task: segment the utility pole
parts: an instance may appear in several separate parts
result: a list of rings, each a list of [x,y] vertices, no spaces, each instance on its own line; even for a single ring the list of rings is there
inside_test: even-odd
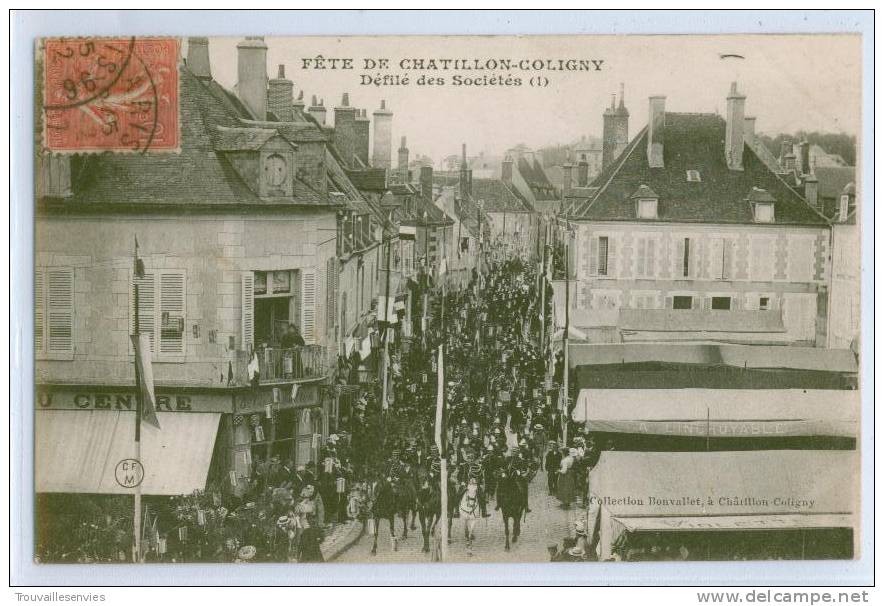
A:
[[[138,361],[138,354],[137,350],[134,360],[136,391],[136,408],[134,438],[135,458],[144,474],[144,468],[141,462],[141,421],[143,404],[140,371]],[[142,482],[139,482],[135,488],[133,519],[134,543],[135,547],[133,558],[135,563],[142,563],[141,537],[142,491]],[[140,346],[139,292],[138,275],[139,269],[137,237],[135,243],[135,258],[133,279],[134,291],[134,340],[136,348]]]
[[[568,443],[568,416],[569,400],[570,396],[569,391],[569,347],[570,315],[570,285],[569,281],[570,267],[570,233],[566,233],[565,238],[564,256],[565,276],[565,284],[566,288],[565,297],[565,324],[563,338],[564,358],[563,381],[562,389],[564,390],[563,407],[563,441],[566,448]],[[570,225],[566,223],[567,228]]]
[[[389,307],[390,273],[391,239],[389,236],[385,238],[386,248],[386,279],[384,303],[384,316],[383,321],[384,331],[382,336],[383,346],[382,375],[382,411],[388,410],[388,377],[389,355],[389,346],[388,339],[390,310]]]

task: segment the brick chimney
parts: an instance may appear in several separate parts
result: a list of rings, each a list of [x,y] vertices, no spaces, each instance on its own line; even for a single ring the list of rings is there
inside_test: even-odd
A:
[[[809,173],[804,177],[805,197],[807,203],[818,210],[822,211],[822,206],[819,197],[819,186],[817,177],[813,173]]]
[[[285,78],[285,66],[281,63],[278,67],[278,73],[277,78],[269,80],[268,97],[268,110],[273,113],[279,122],[290,122],[294,120],[293,99],[293,82]]]
[[[237,44],[238,79],[236,86],[237,95],[257,120],[266,120],[267,106],[267,92],[268,82],[266,64],[267,46],[264,41],[263,37],[247,37]]]
[[[345,92],[342,96],[341,105],[334,107],[334,128],[333,143],[343,159],[346,168],[352,168],[354,164],[353,158],[356,151],[356,129],[355,125],[357,110],[349,104],[349,94]]]
[[[472,171],[469,167],[466,150],[466,144],[462,143],[462,154],[459,173],[460,191],[462,200],[465,200],[472,195]]]
[[[385,100],[381,100],[380,108],[373,112],[374,123],[373,132],[373,137],[372,166],[376,168],[391,169],[392,139],[392,125],[393,113],[386,106]]]
[[[756,117],[752,116],[746,116],[744,119],[744,137],[745,141],[750,142],[755,139],[755,135]]]
[[[419,180],[421,191],[421,197],[428,202],[433,203],[433,166],[421,166],[420,171]]]
[[[363,166],[369,166],[370,132],[370,121],[364,108],[357,112],[354,124],[354,136],[355,146],[354,153]]]
[[[742,162],[744,146],[744,136],[743,132],[744,126],[745,101],[746,97],[738,92],[736,82],[732,82],[727,99],[727,108],[725,142],[725,156],[729,169],[739,171],[743,170]]]
[[[780,152],[779,159],[781,165],[785,170],[786,166],[786,159],[789,154],[791,154],[792,146],[791,142],[785,138],[781,143],[781,148]]]
[[[209,55],[209,43],[207,37],[188,37],[188,43],[187,66],[193,75],[199,79],[204,80],[211,80],[212,76],[211,73]]]
[[[317,101],[316,95],[312,95],[311,105],[307,111],[320,125],[326,125],[326,109],[324,106],[324,101],[322,100]]]
[[[564,196],[566,197],[570,194],[572,187],[572,175],[574,166],[571,163],[569,158],[563,166],[563,188]]]
[[[588,187],[588,175],[589,165],[585,154],[581,154],[577,167],[577,183],[578,187]]]
[[[501,180],[508,185],[512,183],[513,175],[513,160],[511,156],[507,155],[504,159],[501,166]]]
[[[805,139],[798,144],[798,154],[796,154],[796,160],[800,169],[800,173],[803,175],[808,175],[811,173],[810,160],[810,143]]]
[[[304,116],[305,103],[304,100],[304,93],[301,89],[297,98],[293,103],[293,118],[296,120],[302,120]]]
[[[37,193],[38,197],[57,198],[66,198],[72,196],[71,167],[71,154],[59,154],[45,153],[39,157],[41,176]]]
[[[651,96],[649,99],[649,112],[647,142],[647,155],[648,165],[652,168],[660,168],[664,167],[664,157],[663,153],[664,147],[663,133],[665,122],[665,96]]]

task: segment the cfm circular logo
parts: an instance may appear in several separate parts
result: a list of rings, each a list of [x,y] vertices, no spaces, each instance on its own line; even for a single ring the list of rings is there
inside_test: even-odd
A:
[[[144,478],[144,468],[139,460],[131,459],[124,459],[117,464],[115,470],[115,478],[118,484],[125,488],[134,488],[140,485]]]

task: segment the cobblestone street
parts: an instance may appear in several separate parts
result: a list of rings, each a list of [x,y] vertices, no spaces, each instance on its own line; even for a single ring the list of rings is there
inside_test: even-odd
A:
[[[527,562],[549,562],[549,555],[545,547],[553,543],[561,544],[563,538],[569,536],[568,525],[579,512],[562,510],[557,499],[547,494],[546,472],[539,472],[530,486],[529,501],[531,510],[522,526],[522,534],[508,553],[504,549],[504,530],[503,521],[499,511],[494,511],[493,501],[488,508],[491,517],[477,522],[472,555],[468,553],[463,534],[463,522],[456,518],[452,527],[452,541],[449,547],[449,562],[502,562],[506,563]],[[371,556],[372,538],[368,532],[337,558],[335,562],[354,563],[407,563],[431,561],[431,554],[422,552],[422,540],[419,523],[414,531],[409,530],[408,540],[399,540],[397,551],[392,550],[388,521],[381,520],[378,538],[378,552],[376,556]],[[397,520],[397,536],[401,536],[401,520]]]

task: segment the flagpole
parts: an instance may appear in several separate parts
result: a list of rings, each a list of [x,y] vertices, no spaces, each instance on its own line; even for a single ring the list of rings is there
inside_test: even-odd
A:
[[[138,351],[134,359],[136,391],[136,407],[134,440],[135,444],[135,459],[141,466],[141,427],[142,405],[141,379],[138,361]],[[141,538],[142,481],[138,483],[135,489],[133,520],[134,542],[135,546],[134,563],[142,563]],[[134,292],[134,330],[136,349],[139,344],[140,327],[139,322],[139,286],[137,282],[138,248],[136,236],[135,243],[135,262],[133,268],[137,272],[133,274]],[[142,465],[140,472],[144,473]]]
[[[438,376],[437,381],[438,400],[437,405],[441,410],[440,418],[437,420],[438,424],[437,433],[439,437],[440,465],[440,547],[441,561],[445,562],[448,558],[448,478],[447,451],[447,435],[445,419],[446,408],[445,403],[444,356],[444,343],[440,343],[438,356],[437,369]]]
[[[388,377],[389,355],[389,345],[388,341],[389,321],[390,268],[391,246],[391,237],[386,238],[386,280],[384,304],[384,314],[383,323],[384,331],[382,336],[383,342],[382,381],[382,409],[385,415],[388,408]]]

